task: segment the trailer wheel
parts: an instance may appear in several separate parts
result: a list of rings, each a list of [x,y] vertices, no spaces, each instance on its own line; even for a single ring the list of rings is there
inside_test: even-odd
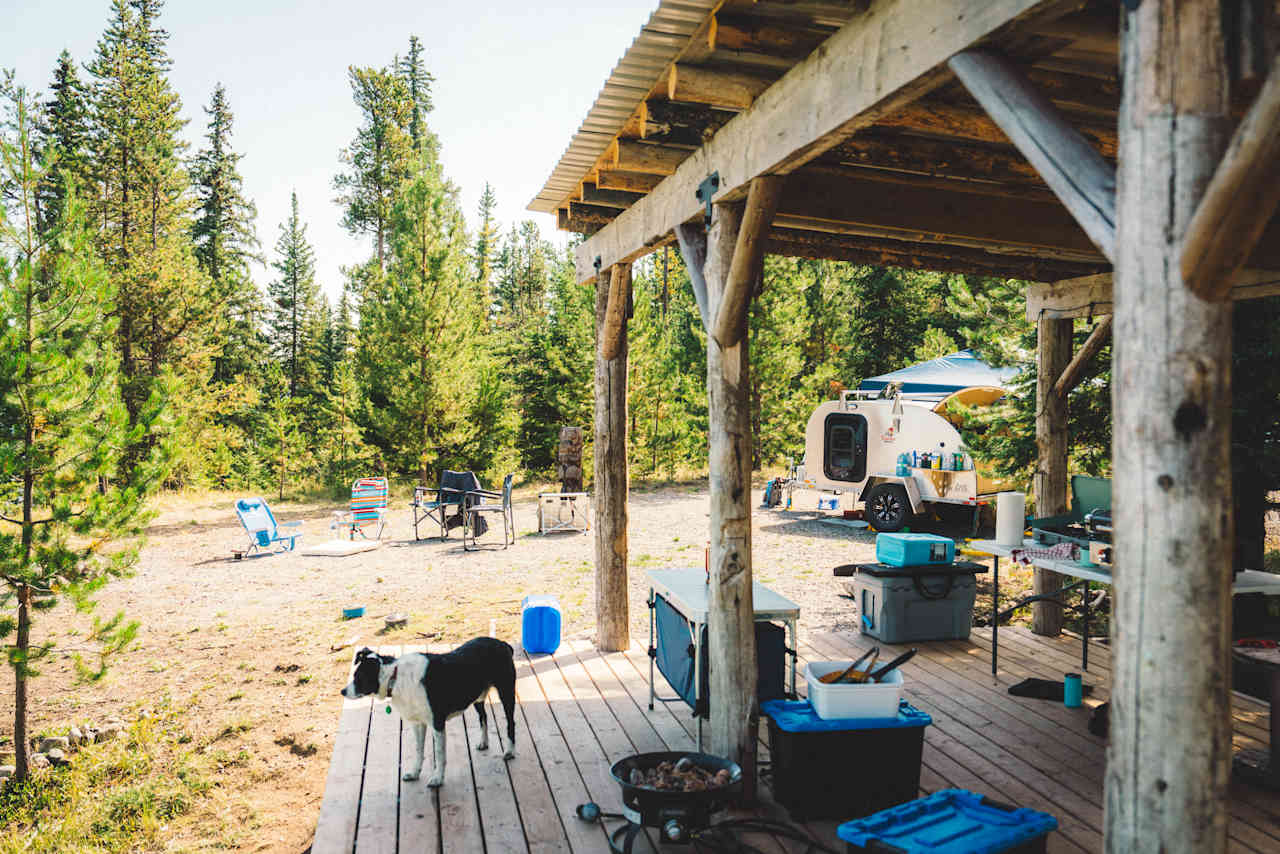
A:
[[[889,533],[898,531],[905,526],[911,512],[909,500],[905,490],[901,485],[894,483],[881,483],[873,487],[867,494],[865,501],[865,514],[869,523],[876,531]]]

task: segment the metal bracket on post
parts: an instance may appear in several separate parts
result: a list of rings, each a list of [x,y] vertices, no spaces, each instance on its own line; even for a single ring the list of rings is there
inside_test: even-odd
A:
[[[712,196],[718,191],[720,184],[718,172],[711,172],[699,185],[695,193],[696,199],[705,206],[704,221],[706,226],[710,228],[712,217]]]
[[[593,265],[596,271],[597,275],[600,273],[602,266],[602,257],[599,255],[597,255],[594,260]]]

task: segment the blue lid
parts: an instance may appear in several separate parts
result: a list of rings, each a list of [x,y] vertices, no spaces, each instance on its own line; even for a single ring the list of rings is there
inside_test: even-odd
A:
[[[560,604],[558,600],[554,595],[546,594],[539,594],[537,595],[529,595],[524,598],[521,605],[522,611],[532,608],[538,608],[542,607],[551,608],[560,611]]]
[[[868,817],[847,822],[839,826],[837,833],[843,841],[866,848],[873,839],[908,854],[998,854],[1045,835],[1058,827],[1058,822],[1053,816],[1026,808],[1008,808],[986,800],[982,795],[961,789],[951,789],[937,792],[925,798],[892,807]]]
[[[916,727],[923,727],[933,723],[930,716],[901,699],[897,718],[866,718],[824,719],[818,716],[809,701],[770,700],[760,704],[761,711],[769,716],[780,729],[786,732],[817,732]]]

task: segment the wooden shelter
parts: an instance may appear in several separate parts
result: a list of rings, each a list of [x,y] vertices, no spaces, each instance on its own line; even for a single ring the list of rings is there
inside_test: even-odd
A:
[[[765,252],[1029,279],[1028,312],[1039,323],[1038,511],[1053,514],[1066,505],[1066,397],[1090,357],[1113,335],[1114,479],[1117,567],[1112,736],[1107,769],[1105,833],[1107,851],[1222,852],[1227,844],[1224,801],[1231,749],[1228,693],[1232,530],[1229,495],[1231,300],[1277,292],[1280,264],[1280,69],[1276,62],[1276,0],[663,0],[612,75],[531,210],[554,213],[561,228],[590,235],[577,249],[577,278],[597,286],[596,450],[598,647],[627,649],[626,428],[627,310],[631,262],[656,248],[679,243],[708,335],[711,495],[711,750],[751,765],[754,654],[752,634],[747,312]],[[1071,351],[1071,318],[1084,313],[1107,318],[1078,354]],[[1037,609],[1037,631],[1056,633],[1060,611],[1050,603]]]

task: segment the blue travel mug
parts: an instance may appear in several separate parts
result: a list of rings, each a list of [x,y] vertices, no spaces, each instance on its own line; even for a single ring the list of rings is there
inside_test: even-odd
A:
[[[1082,678],[1079,673],[1067,673],[1064,678],[1064,705],[1069,708],[1077,708],[1081,706],[1083,694]]]

